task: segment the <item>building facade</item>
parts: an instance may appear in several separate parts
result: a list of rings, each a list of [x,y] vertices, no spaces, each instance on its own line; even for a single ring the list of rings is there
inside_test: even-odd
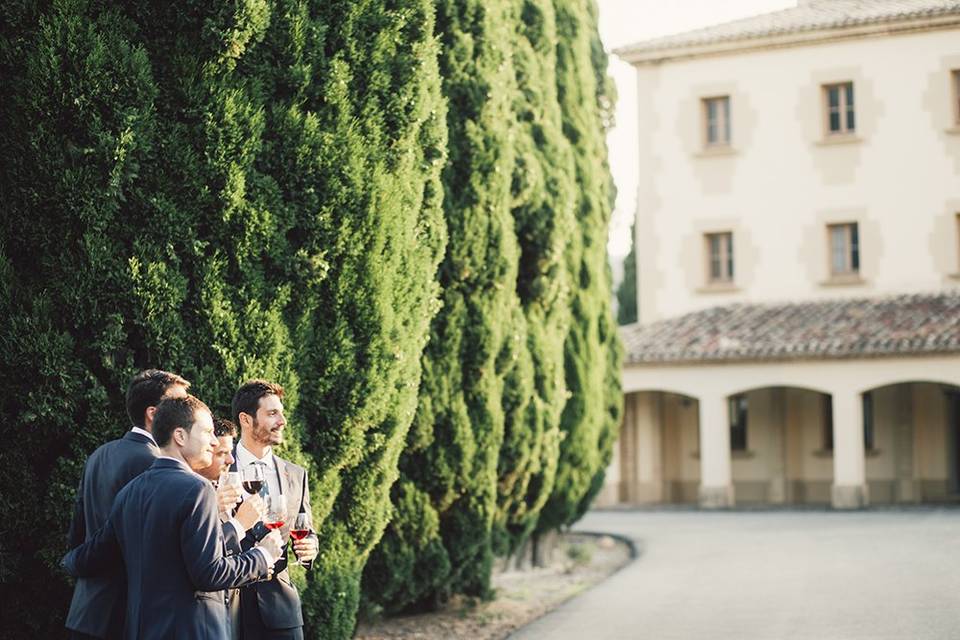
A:
[[[921,0],[813,0],[793,8],[631,46],[616,53],[635,66],[637,75],[640,160],[636,232],[638,323],[621,329],[627,353],[623,376],[626,412],[621,437],[599,504],[698,502],[703,505],[807,503],[851,507],[882,503],[949,501],[960,497],[960,77],[960,2]]]

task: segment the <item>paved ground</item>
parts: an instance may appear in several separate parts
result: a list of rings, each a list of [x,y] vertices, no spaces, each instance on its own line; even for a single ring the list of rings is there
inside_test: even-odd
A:
[[[648,639],[653,640],[960,640],[960,508],[853,512],[781,511],[757,512],[640,511],[591,513],[578,525],[578,529],[619,533],[634,539],[641,548],[641,557],[611,578],[511,636],[511,640],[545,639],[560,640]]]

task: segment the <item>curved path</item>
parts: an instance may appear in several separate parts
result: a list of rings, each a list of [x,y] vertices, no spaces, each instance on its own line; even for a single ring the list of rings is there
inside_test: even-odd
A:
[[[648,639],[653,640],[943,640],[960,639],[960,508],[846,512],[788,511],[749,512],[651,511],[592,512],[575,528],[619,533],[636,540],[641,557],[612,577],[509,637],[513,640],[545,639],[560,640]]]

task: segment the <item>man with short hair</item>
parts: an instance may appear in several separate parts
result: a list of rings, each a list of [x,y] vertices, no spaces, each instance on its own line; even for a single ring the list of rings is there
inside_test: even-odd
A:
[[[232,411],[234,421],[241,427],[241,439],[234,454],[236,461],[231,469],[240,470],[251,465],[262,465],[265,485],[268,495],[284,497],[287,510],[285,521],[279,531],[284,545],[280,557],[275,566],[272,580],[251,584],[241,589],[240,607],[242,638],[246,640],[301,640],[303,636],[303,620],[299,595],[292,583],[287,568],[287,541],[297,513],[310,513],[309,490],[305,469],[274,454],[272,449],[283,442],[283,434],[286,424],[282,400],[284,391],[280,385],[263,380],[251,380],[240,387],[233,398]],[[294,541],[293,548],[300,562],[309,563],[316,557],[319,545],[315,533],[311,532],[305,539]]]
[[[106,525],[88,542],[66,554],[62,566],[74,576],[93,575],[116,563],[120,554],[126,567],[127,597],[124,633],[129,640],[223,638],[228,634],[227,617],[222,590],[241,586],[267,576],[280,551],[280,536],[271,532],[258,546],[235,556],[225,556],[216,496],[212,485],[194,471],[210,466],[217,442],[209,409],[194,396],[166,399],[157,407],[152,431],[161,452],[151,468],[130,482],[117,496]]]
[[[214,433],[218,440],[218,446],[214,452],[212,464],[197,472],[217,486],[217,496],[223,528],[226,553],[233,554],[242,552],[241,541],[248,534],[255,542],[261,539],[270,532],[261,522],[264,505],[259,495],[248,496],[237,508],[237,503],[240,499],[240,493],[236,486],[220,484],[222,474],[229,471],[230,466],[234,464],[234,439],[237,435],[237,429],[234,423],[222,417],[214,416]],[[225,603],[227,608],[230,636],[233,640],[239,640],[239,594],[237,589],[230,589],[225,592]],[[236,507],[236,515],[232,514]]]
[[[126,394],[126,408],[132,427],[123,437],[100,446],[88,459],[84,467],[76,498],[74,512],[68,536],[69,548],[74,548],[91,538],[106,522],[117,493],[129,482],[151,466],[159,452],[151,432],[156,407],[164,398],[185,396],[190,386],[189,382],[177,374],[149,368],[135,375],[128,386]],[[122,568],[98,576],[78,579],[65,624],[73,639],[119,639],[122,633],[125,585]]]

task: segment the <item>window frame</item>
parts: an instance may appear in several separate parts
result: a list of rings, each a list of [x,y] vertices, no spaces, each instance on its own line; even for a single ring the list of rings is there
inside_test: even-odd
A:
[[[856,98],[853,80],[826,84],[822,84],[822,95],[824,114],[824,137],[853,136],[857,133]],[[837,113],[839,128],[833,130],[831,120],[834,111]],[[832,91],[837,91],[837,107],[831,106],[831,95]]]
[[[960,127],[960,69],[952,69],[950,73],[952,106],[953,124],[956,127]]]
[[[720,285],[733,284],[736,270],[734,251],[733,231],[704,232],[704,239],[706,259],[706,281],[708,285]],[[714,276],[714,240],[716,240],[718,248],[717,259],[717,265],[719,269],[719,275]]]
[[[701,98],[702,136],[703,148],[707,149],[730,148],[732,139],[731,112],[730,105],[731,101],[729,95],[715,95]],[[717,111],[716,122],[711,123],[711,105],[717,105]],[[711,126],[716,130],[716,139],[711,141]]]
[[[827,252],[828,272],[832,278],[860,277],[862,264],[862,246],[858,222],[852,222],[827,223]],[[834,243],[835,230],[843,230],[844,234],[843,255],[843,265],[841,270],[836,269],[835,259],[837,252],[837,248]]]

